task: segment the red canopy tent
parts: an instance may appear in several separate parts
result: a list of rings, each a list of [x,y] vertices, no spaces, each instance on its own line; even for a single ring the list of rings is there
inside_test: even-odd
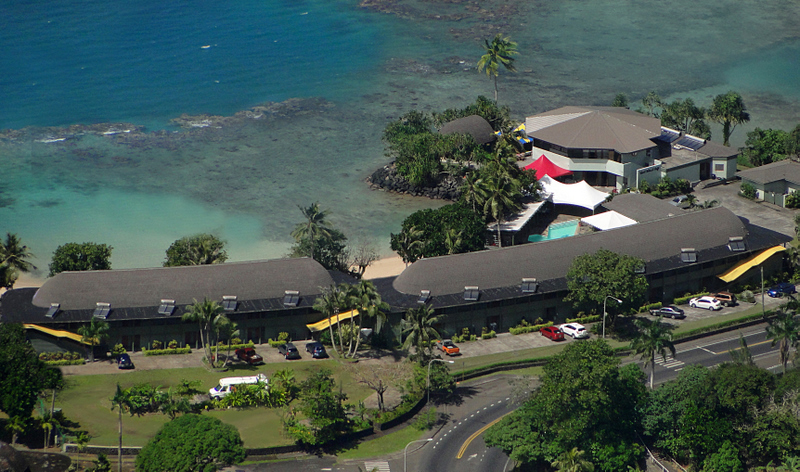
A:
[[[557,166],[544,155],[541,155],[541,157],[524,168],[526,170],[536,170],[536,177],[539,178],[543,177],[544,175],[548,175],[552,178],[556,178],[567,175],[571,175],[572,171]]]

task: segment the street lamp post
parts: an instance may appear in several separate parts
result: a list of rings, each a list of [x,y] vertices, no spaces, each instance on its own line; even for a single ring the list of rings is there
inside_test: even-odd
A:
[[[432,441],[432,438],[427,438],[429,439],[415,440],[410,442],[405,446],[404,451],[404,472],[407,472],[407,450],[410,445],[417,442],[427,442]]]
[[[605,322],[607,315],[606,305],[607,301],[609,298],[616,301],[618,304],[622,304],[622,300],[621,300],[609,295],[605,297],[604,302],[603,316],[602,333],[602,338],[605,339]]]
[[[440,359],[438,359],[434,358],[429,361],[428,366],[426,382],[427,388],[427,399],[426,404],[429,404],[430,398],[430,369],[433,362],[438,362],[454,364],[454,361],[450,360],[451,361],[447,361]]]

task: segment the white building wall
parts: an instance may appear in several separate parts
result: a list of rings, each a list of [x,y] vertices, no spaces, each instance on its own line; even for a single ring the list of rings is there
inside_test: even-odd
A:
[[[700,180],[700,169],[699,165],[691,165],[685,167],[670,169],[666,169],[666,176],[670,178],[671,180],[684,179],[688,180],[690,182],[696,182]]]

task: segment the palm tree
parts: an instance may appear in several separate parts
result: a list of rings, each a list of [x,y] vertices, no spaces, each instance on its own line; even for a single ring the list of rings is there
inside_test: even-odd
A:
[[[585,452],[575,447],[572,450],[563,452],[557,460],[551,463],[552,467],[561,472],[594,472],[594,465],[583,458]]]
[[[320,209],[319,204],[316,202],[311,204],[308,208],[299,207],[306,221],[297,225],[291,235],[299,242],[304,239],[308,239],[310,243],[310,257],[314,260],[315,252],[315,241],[322,237],[331,237],[331,231],[326,222],[327,211]]]
[[[99,345],[103,339],[107,339],[109,336],[109,325],[106,321],[93,317],[88,325],[85,325],[78,328],[77,333],[82,336],[81,342],[90,346],[89,353],[90,362],[94,362],[94,346]]]
[[[463,241],[463,230],[459,231],[453,228],[448,228],[445,233],[445,245],[449,254],[456,254]]]
[[[122,389],[118,383],[115,394],[111,399],[112,404],[111,408],[112,412],[116,407],[118,410],[118,471],[122,472],[122,445],[123,441],[122,422],[122,414],[123,410],[129,411],[131,406],[131,396],[130,389]]]
[[[44,448],[46,449],[49,447],[51,431],[56,427],[57,421],[55,417],[47,410],[43,410],[41,414],[40,420],[40,425],[44,432]]]
[[[482,208],[486,193],[483,180],[475,170],[467,174],[464,178],[463,184],[460,189],[463,202],[472,206],[473,212],[478,213],[478,208]]]
[[[359,321],[355,330],[355,339],[356,337],[355,349],[347,354],[353,357],[357,354],[360,341],[360,329],[365,317],[376,318],[375,332],[379,333],[386,318],[384,311],[389,309],[389,305],[382,301],[381,297],[374,285],[371,281],[361,280],[359,284],[353,287],[348,294],[350,301],[350,305],[359,312]]]
[[[21,244],[20,238],[15,234],[7,233],[4,241],[0,241],[0,276],[0,287],[11,290],[17,278],[17,272],[28,272],[36,267],[27,260],[34,257],[27,246]]]
[[[661,316],[658,319],[651,321],[643,319],[637,319],[633,322],[639,330],[638,336],[634,340],[631,345],[631,349],[644,360],[644,367],[651,366],[650,381],[650,388],[653,389],[655,362],[656,355],[660,355],[666,362],[667,352],[671,353],[673,359],[676,354],[671,332],[674,328],[673,326],[661,323]]]
[[[86,431],[78,431],[75,436],[74,440],[76,444],[78,452],[82,454],[86,451],[88,444],[91,439],[91,435]],[[78,460],[78,465],[80,469],[80,460]]]
[[[420,258],[424,243],[422,240],[423,232],[422,230],[417,230],[413,225],[407,229],[402,230],[396,240],[398,248],[397,252],[401,257],[407,268],[409,262],[414,262]]]
[[[16,415],[8,419],[6,427],[12,434],[12,440],[11,445],[14,446],[18,438],[19,434],[24,433],[27,429],[29,425],[29,417]]]
[[[497,78],[499,74],[499,69],[501,64],[506,70],[513,72],[515,71],[513,55],[518,54],[517,47],[517,43],[498,33],[491,42],[485,39],[485,54],[478,60],[477,67],[479,72],[486,71],[487,76],[493,77],[495,88],[495,104],[498,100],[498,93]]]
[[[218,316],[223,312],[223,308],[218,302],[211,300],[206,297],[201,303],[195,299],[193,304],[187,307],[188,312],[182,315],[182,321],[197,322],[199,327],[201,342],[205,350],[206,358],[214,368],[216,360],[212,358],[210,346],[210,333],[212,325]]]
[[[767,337],[772,340],[771,346],[779,345],[780,358],[783,368],[784,375],[785,374],[791,347],[797,347],[800,342],[800,322],[794,317],[793,313],[781,310],[766,328]]]
[[[193,242],[194,244],[189,247],[189,259],[196,265],[207,265],[223,263],[227,260],[228,256],[224,248],[224,243],[211,235],[202,235]]]
[[[659,118],[660,116],[656,109],[664,106],[661,98],[656,91],[650,91],[642,100],[642,104],[645,108],[644,113],[655,118]]]
[[[723,145],[729,146],[729,138],[736,126],[750,121],[750,116],[747,112],[742,97],[739,93],[732,91],[728,91],[727,93],[718,95],[714,98],[708,114],[708,118],[713,121],[723,125]]]
[[[337,315],[343,310],[346,305],[346,292],[343,292],[337,285],[332,285],[330,288],[324,289],[322,295],[316,299],[313,305],[313,309],[320,312],[330,320],[329,327],[332,345],[337,354],[341,352],[336,348],[336,339],[333,330],[333,317]],[[339,326],[340,344],[342,340],[340,327]],[[341,353],[343,355],[343,343]],[[337,319],[337,326],[339,324]]]
[[[213,320],[212,325],[216,333],[215,352],[214,359],[215,357],[215,362],[219,359],[218,352],[219,344],[221,339],[227,339],[227,351],[225,361],[223,367],[227,365],[230,354],[230,338],[238,334],[236,323],[232,322],[224,313],[219,313]]]
[[[494,177],[487,180],[487,196],[484,205],[484,215],[495,220],[496,224],[498,240],[498,245],[502,248],[502,243],[500,229],[501,224],[505,221],[505,216],[507,212],[520,210],[521,207],[517,200],[520,194],[519,181],[512,178]]]
[[[431,356],[432,345],[433,341],[439,338],[439,334],[435,328],[434,325],[442,321],[445,315],[436,315],[434,309],[430,306],[426,304],[408,310],[404,319],[401,324],[403,333],[406,337],[402,347],[407,351],[412,347],[416,348],[416,353],[423,361],[427,361]]]

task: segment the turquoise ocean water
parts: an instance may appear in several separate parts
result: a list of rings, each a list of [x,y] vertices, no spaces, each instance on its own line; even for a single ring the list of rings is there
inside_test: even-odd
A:
[[[196,232],[213,232],[226,239],[233,260],[279,257],[288,252],[291,228],[300,221],[298,206],[318,201],[331,212],[331,220],[353,240],[372,241],[382,254],[389,254],[388,237],[410,212],[439,203],[370,191],[362,180],[387,161],[379,137],[386,122],[411,109],[430,110],[464,106],[479,94],[492,95],[491,81],[474,70],[482,39],[503,31],[519,43],[518,73],[500,76],[500,101],[510,106],[516,119],[567,104],[607,105],[619,91],[635,99],[654,89],[666,97],[687,97],[707,106],[713,96],[733,87],[744,95],[754,121],[734,133],[735,146],[753,126],[789,128],[800,122],[800,42],[797,38],[800,2],[716,0],[685,1],[572,0],[511,3],[501,0],[470,2],[342,0],[191,2],[54,1],[43,3],[9,0],[0,4],[0,129],[0,231],[17,232],[36,254],[41,276],[55,246],[71,241],[99,241],[115,246],[111,264],[116,268],[158,266],[172,240]],[[169,122],[183,114],[231,115],[267,103],[249,117],[185,130]],[[111,134],[107,125],[87,134],[87,124],[124,123],[114,128],[144,127],[138,132]]]

